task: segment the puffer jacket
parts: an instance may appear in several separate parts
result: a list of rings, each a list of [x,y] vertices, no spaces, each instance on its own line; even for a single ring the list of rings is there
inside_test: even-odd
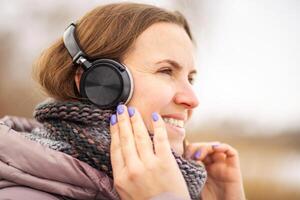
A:
[[[0,120],[0,200],[50,200],[69,199],[88,200],[117,199],[117,194],[113,186],[113,180],[104,173],[95,169],[87,164],[64,153],[47,148],[38,143],[27,139],[19,132],[30,132],[34,127],[41,126],[38,122],[24,118],[12,117],[6,117]],[[152,198],[152,200],[181,199],[170,193],[164,193]]]

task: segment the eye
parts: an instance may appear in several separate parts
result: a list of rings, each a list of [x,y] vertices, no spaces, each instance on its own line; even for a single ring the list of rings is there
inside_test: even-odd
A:
[[[158,72],[166,74],[171,75],[173,74],[173,70],[170,68],[165,68],[161,70]]]
[[[191,85],[193,85],[195,81],[195,79],[193,78],[189,78],[189,81]]]

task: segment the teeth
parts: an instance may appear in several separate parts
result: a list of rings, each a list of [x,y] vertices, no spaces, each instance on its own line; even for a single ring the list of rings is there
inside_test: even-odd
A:
[[[163,118],[163,120],[167,123],[172,124],[170,125],[176,126],[182,128],[184,128],[184,121],[183,120],[179,120],[172,118]]]

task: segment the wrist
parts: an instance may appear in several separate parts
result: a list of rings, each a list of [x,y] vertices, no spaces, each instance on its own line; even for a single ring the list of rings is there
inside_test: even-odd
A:
[[[237,183],[230,185],[230,187],[226,187],[224,191],[224,196],[219,199],[226,200],[244,200],[246,199],[244,190],[243,185],[242,183]]]
[[[165,192],[163,193],[162,193],[151,198],[148,200],[171,200],[169,199],[176,200],[189,200],[191,199],[187,199],[179,196],[173,193],[169,192]]]

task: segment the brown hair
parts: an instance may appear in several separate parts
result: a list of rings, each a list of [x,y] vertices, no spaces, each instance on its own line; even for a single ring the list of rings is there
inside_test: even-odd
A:
[[[150,5],[134,3],[117,3],[97,7],[89,12],[78,21],[76,25],[76,34],[79,44],[83,50],[91,60],[99,58],[110,58],[118,61],[122,61],[122,57],[128,52],[139,35],[146,29],[154,23],[161,22],[175,23],[183,27],[192,41],[193,40],[188,23],[182,14],[177,11],[172,12]],[[33,70],[33,77],[40,85],[44,92],[51,97],[60,100],[68,100],[80,98],[76,91],[74,78],[78,66],[73,66],[72,60],[65,47],[61,38],[42,53],[34,65]]]

